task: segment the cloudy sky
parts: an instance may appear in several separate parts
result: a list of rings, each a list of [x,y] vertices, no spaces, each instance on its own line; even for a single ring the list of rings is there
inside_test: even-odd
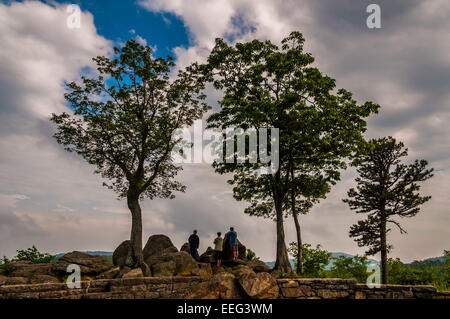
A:
[[[93,56],[110,54],[113,47],[132,37],[155,48],[155,55],[173,55],[180,66],[205,59],[217,36],[232,41],[246,41],[254,38],[270,40],[277,43],[293,30],[300,30],[306,38],[306,50],[315,56],[317,66],[325,73],[337,79],[337,85],[352,91],[359,102],[371,100],[381,105],[380,113],[370,119],[366,137],[394,136],[404,141],[410,151],[409,160],[425,157],[436,170],[435,176],[424,185],[423,192],[434,196],[415,218],[401,221],[409,234],[401,235],[394,228],[388,237],[395,247],[391,255],[408,261],[441,255],[444,249],[450,249],[450,197],[450,125],[450,2],[446,0],[370,0],[303,0],[287,1],[265,0],[246,1],[228,0],[142,0],[129,2],[93,1],[74,1],[82,10],[80,28],[67,28],[67,2],[51,1],[0,1],[0,255],[13,256],[16,250],[36,245],[41,251],[55,253],[76,250],[112,250],[122,241],[129,237],[130,219],[125,202],[117,200],[115,194],[102,187],[102,179],[93,173],[93,168],[76,155],[65,152],[52,138],[53,129],[48,119],[51,113],[66,110],[64,99],[64,81],[76,80],[84,72],[88,72]],[[246,216],[243,212],[246,204],[235,201],[224,176],[216,175],[208,165],[186,164],[180,178],[189,188],[173,200],[156,200],[143,202],[144,245],[148,235],[159,233],[168,234],[176,246],[181,246],[193,228],[199,229],[202,251],[210,245],[216,231],[225,231],[230,224],[236,227],[241,241],[267,261],[275,259],[275,224],[271,221]],[[301,219],[304,241],[313,244],[320,244],[329,251],[359,254],[364,252],[348,235],[349,227],[360,218],[341,201],[349,187],[354,186],[355,171],[351,169],[343,173],[341,182],[337,184],[327,198]],[[381,8],[381,29],[370,29],[366,27],[367,5],[376,2]],[[286,222],[287,243],[295,239],[293,223],[289,218]],[[219,96],[212,94],[210,100],[213,105]]]

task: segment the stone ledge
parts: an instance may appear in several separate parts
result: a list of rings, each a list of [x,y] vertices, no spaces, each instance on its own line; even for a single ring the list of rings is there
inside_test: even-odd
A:
[[[200,277],[158,277],[111,279],[101,279],[81,282],[81,289],[69,289],[64,283],[52,284],[35,284],[0,286],[0,299],[14,299],[18,298],[37,299],[139,299],[170,298],[180,299],[191,298],[226,298],[222,289],[232,289],[230,285],[238,286],[238,280],[231,275],[222,280],[227,279],[227,283],[210,285],[211,279]],[[391,285],[382,285],[378,288],[370,288],[365,284],[359,284],[353,279],[328,278],[324,279],[316,278],[287,278],[276,280],[279,290],[279,298],[294,299],[422,299],[450,299],[450,292],[437,292],[435,287],[431,286]],[[228,298],[237,296],[230,294]],[[244,295],[237,298],[244,298]]]

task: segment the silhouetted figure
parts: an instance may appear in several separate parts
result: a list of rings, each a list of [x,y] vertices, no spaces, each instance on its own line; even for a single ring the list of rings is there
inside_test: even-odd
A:
[[[222,258],[223,244],[223,239],[221,236],[221,232],[218,232],[217,235],[217,239],[216,237],[214,241],[215,249],[215,258],[217,262],[217,266],[220,267]]]
[[[237,232],[233,230],[235,229],[232,227],[230,227],[230,231],[226,234],[226,236],[229,242],[233,258],[234,262],[235,261],[238,259],[239,249],[237,237]]]
[[[190,247],[190,253],[192,257],[196,260],[198,260],[199,256],[198,255],[199,242],[199,238],[197,234],[197,230],[195,230],[194,229],[193,234],[191,234],[188,240]]]

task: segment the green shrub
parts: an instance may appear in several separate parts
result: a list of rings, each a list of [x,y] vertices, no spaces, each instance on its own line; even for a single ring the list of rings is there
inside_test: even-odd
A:
[[[255,260],[259,260],[259,257],[257,257],[255,251],[254,253],[251,249],[247,249],[246,259],[249,261]]]

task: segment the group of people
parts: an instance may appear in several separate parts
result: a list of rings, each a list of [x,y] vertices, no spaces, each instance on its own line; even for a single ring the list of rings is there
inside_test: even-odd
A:
[[[228,241],[234,261],[238,259],[239,252],[238,247],[237,233],[232,226],[226,234],[224,239],[221,237],[222,233],[220,232],[217,233],[217,237],[214,240],[214,252],[215,258],[217,262],[217,266],[220,267],[223,258],[224,240]],[[197,236],[198,231],[194,230],[190,236],[188,240],[190,248],[190,254],[195,260],[199,260],[198,251],[200,240],[198,234]]]

